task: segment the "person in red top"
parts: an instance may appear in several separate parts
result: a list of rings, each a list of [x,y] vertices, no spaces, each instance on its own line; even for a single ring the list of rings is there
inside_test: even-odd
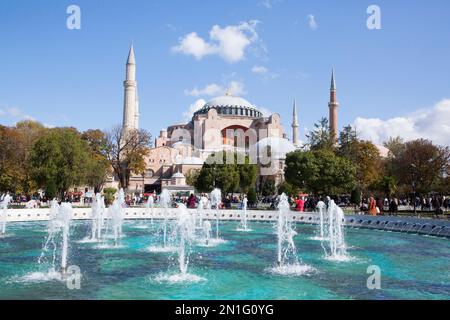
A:
[[[303,197],[299,198],[300,197],[296,197],[294,201],[295,203],[295,211],[303,212],[304,211],[304,207],[305,201],[304,202]]]
[[[305,202],[303,197],[302,197],[298,199],[297,204],[297,208],[296,206],[297,211],[302,212],[304,212],[304,206]]]
[[[191,194],[188,199],[187,201],[188,207],[189,208],[195,208],[196,204],[196,198],[194,194]]]

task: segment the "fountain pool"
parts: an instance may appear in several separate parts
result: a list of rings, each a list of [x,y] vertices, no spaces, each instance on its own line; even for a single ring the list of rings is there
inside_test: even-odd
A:
[[[33,278],[30,274],[47,271],[49,266],[37,264],[47,232],[47,222],[19,222],[8,224],[9,237],[0,240],[0,299],[450,299],[450,243],[447,239],[377,230],[346,228],[347,251],[352,258],[348,261],[331,261],[326,259],[319,241],[311,239],[317,234],[317,225],[297,224],[294,240],[298,255],[303,263],[313,267],[313,271],[298,275],[283,275],[270,272],[270,268],[276,265],[277,245],[276,222],[252,222],[252,232],[238,232],[239,221],[221,221],[221,237],[227,242],[214,246],[195,246],[189,257],[189,273],[198,276],[184,281],[160,281],[164,276],[179,272],[178,252],[148,252],[147,247],[161,244],[161,234],[156,232],[163,222],[157,220],[147,229],[138,228],[142,221],[124,220],[123,225],[123,235],[120,247],[100,248],[94,243],[79,242],[90,232],[91,222],[78,220],[71,223],[68,265],[78,265],[82,273],[81,288],[71,290],[60,280]],[[381,270],[381,290],[369,290],[366,285],[368,276],[367,267],[377,265]]]

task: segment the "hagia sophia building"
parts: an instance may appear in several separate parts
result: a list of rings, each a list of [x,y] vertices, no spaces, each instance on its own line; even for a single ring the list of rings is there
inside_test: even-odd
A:
[[[299,128],[296,104],[294,100],[292,119],[292,140],[288,139],[282,126],[280,114],[276,113],[266,116],[254,105],[242,97],[233,96],[231,92],[227,92],[223,95],[212,99],[194,113],[190,121],[186,123],[171,125],[160,131],[145,159],[146,169],[144,173],[131,176],[128,192],[138,194],[158,192],[166,188],[173,192],[186,193],[194,193],[194,188],[186,184],[186,177],[194,170],[199,170],[210,155],[218,151],[229,151],[242,152],[248,155],[253,151],[256,155],[254,158],[259,168],[259,175],[267,175],[278,184],[284,180],[284,162],[285,154],[295,150],[300,147],[299,138]],[[136,60],[133,46],[131,46],[126,65],[126,78],[124,82],[124,92],[123,130],[139,130],[139,102],[136,78]],[[338,133],[337,109],[339,105],[337,101],[334,69],[332,75],[330,93],[329,114],[331,134],[337,137]],[[264,169],[268,164],[261,159],[261,154],[270,154],[272,170],[265,173]],[[118,181],[113,178],[106,183],[106,187],[118,187]]]

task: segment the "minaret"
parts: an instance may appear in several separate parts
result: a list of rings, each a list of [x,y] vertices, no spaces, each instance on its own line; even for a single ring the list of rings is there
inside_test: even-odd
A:
[[[124,87],[125,91],[124,96],[124,105],[123,126],[125,130],[131,130],[138,129],[139,125],[139,114],[138,107],[137,90],[136,73],[136,69],[134,49],[133,45],[131,45],[126,66],[126,79],[124,82]]]
[[[294,146],[298,147],[299,146],[298,133],[298,127],[299,129],[297,113],[296,101],[294,99],[293,112],[292,129],[292,133],[293,137],[292,139]]]
[[[328,105],[329,107],[329,122],[330,134],[332,138],[336,141],[338,138],[338,110],[339,103],[337,102],[336,89],[335,77],[334,68],[332,70],[331,82],[330,93],[330,101]]]

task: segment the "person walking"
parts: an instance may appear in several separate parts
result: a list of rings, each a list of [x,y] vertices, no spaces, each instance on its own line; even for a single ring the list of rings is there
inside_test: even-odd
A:
[[[370,197],[369,200],[369,214],[373,215],[371,216],[376,216],[377,214],[377,208],[375,199],[372,197]]]

